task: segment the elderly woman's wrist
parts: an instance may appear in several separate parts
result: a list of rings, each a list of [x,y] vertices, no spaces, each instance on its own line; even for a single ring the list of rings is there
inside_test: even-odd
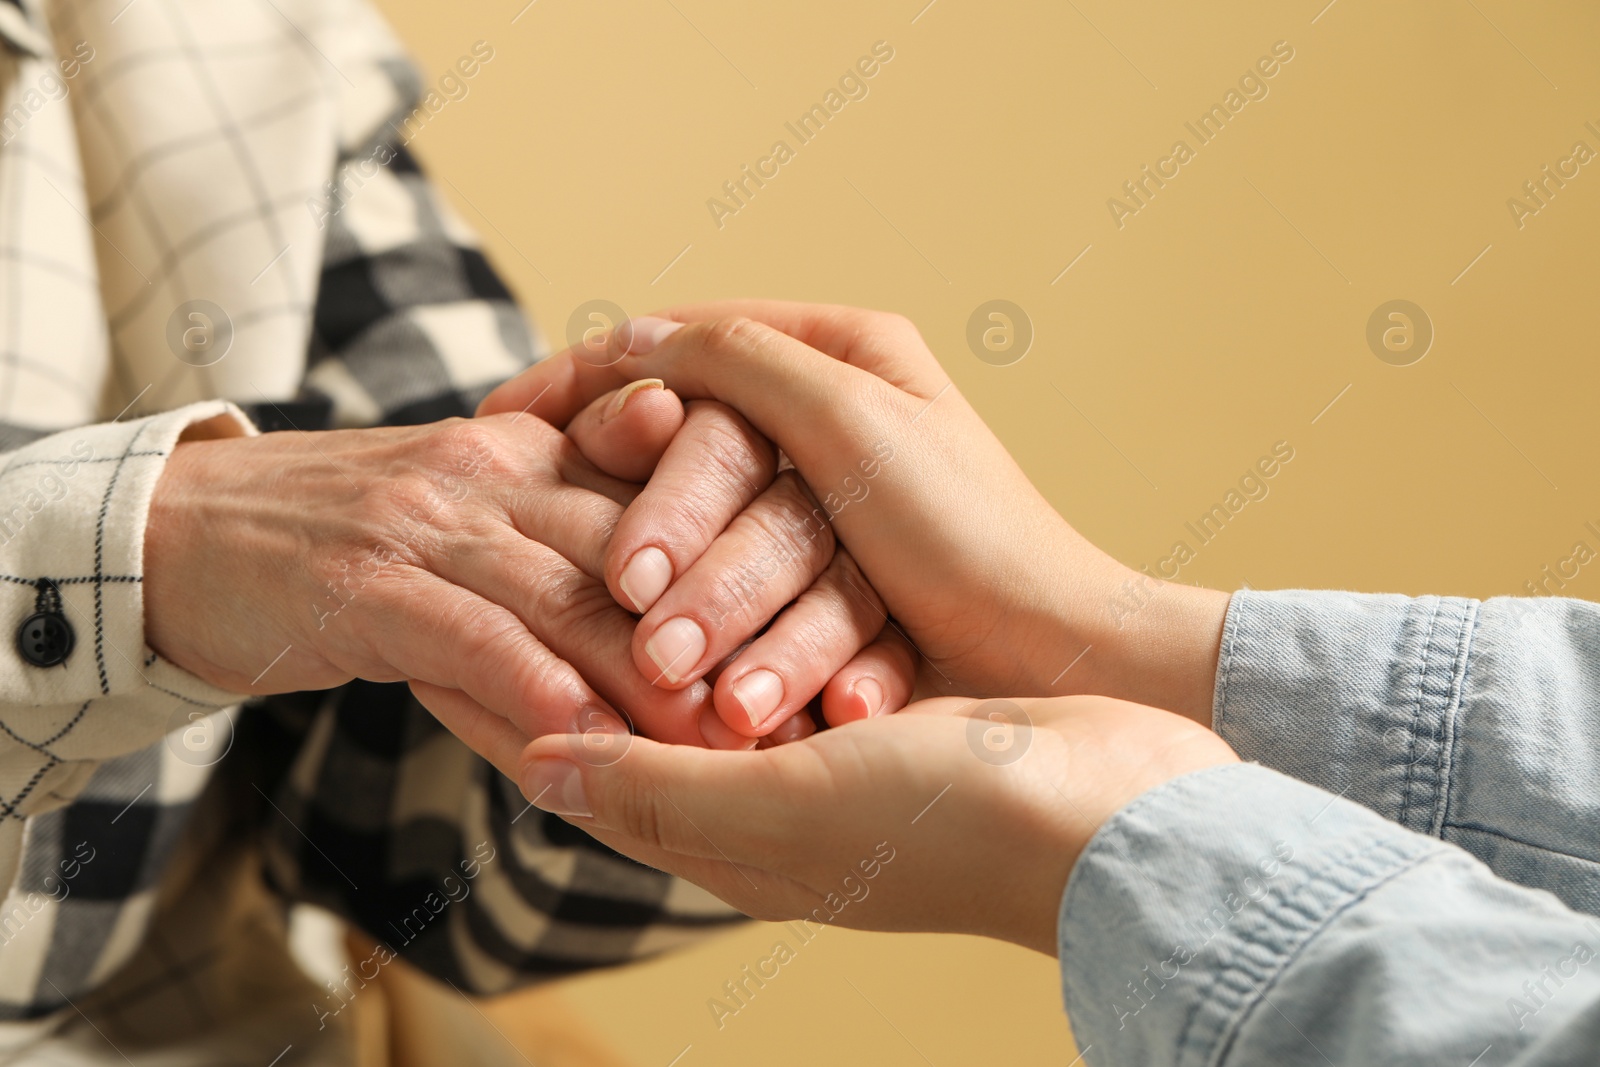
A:
[[[186,602],[196,589],[195,568],[200,565],[189,551],[196,534],[197,511],[191,504],[207,478],[195,450],[204,446],[180,440],[168,457],[151,498],[144,534],[144,567],[143,596],[146,642],[153,650],[189,672],[216,683],[205,663],[191,651],[186,640],[193,626],[191,606]]]
[[[212,432],[201,423],[192,437],[187,435],[172,449],[150,499],[143,541],[144,580],[142,584],[146,644],[166,659],[212,685],[236,692],[249,691],[251,671],[229,664],[228,657],[241,643],[265,657],[263,664],[284,648],[260,601],[251,593],[265,564],[241,520],[262,505],[276,456],[255,457],[266,438]],[[265,505],[290,510],[286,501]]]

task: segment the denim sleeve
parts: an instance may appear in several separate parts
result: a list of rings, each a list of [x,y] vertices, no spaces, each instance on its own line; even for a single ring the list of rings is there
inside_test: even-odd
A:
[[[1149,792],[1108,820],[1078,859],[1063,898],[1058,933],[1064,997],[1084,1064],[1191,1067],[1366,1067],[1371,1064],[1548,1067],[1595,1063],[1600,1036],[1600,920],[1571,911],[1550,894],[1503,882],[1461,849],[1401,828],[1362,807],[1257,765],[1237,764],[1185,775]]]
[[[1559,598],[1463,599],[1295,591],[1266,593],[1235,593],[1225,625],[1214,700],[1214,727],[1243,756],[1350,799],[1409,829],[1460,845],[1509,881],[1551,891],[1574,909],[1600,915],[1600,705],[1600,605]]]

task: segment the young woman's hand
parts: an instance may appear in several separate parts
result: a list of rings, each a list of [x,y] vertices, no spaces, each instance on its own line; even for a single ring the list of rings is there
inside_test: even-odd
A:
[[[613,332],[601,358],[563,353],[497,389],[492,402],[512,409],[538,396],[543,404],[577,410],[592,396],[638,378],[658,378],[687,400],[709,398],[737,411],[787,455],[817,497],[853,562],[929,665],[924,679],[937,691],[976,694],[1106,694],[1174,710],[1208,724],[1226,594],[1145,579],[1088,543],[1050,507],[955,388],[910,322],[896,315],[838,307],[749,301],[683,307],[632,322]],[[715,596],[693,574],[674,570],[670,607],[647,611],[635,636],[635,655],[669,619],[714,611]],[[625,517],[607,553],[606,572],[611,583],[631,553],[650,543],[652,530]],[[717,692],[753,671],[776,669],[764,650],[752,648],[726,668]],[[1131,620],[1117,606],[1129,581],[1145,583],[1154,594]],[[717,709],[732,728],[747,731],[736,706],[718,698]]]
[[[610,762],[576,758],[567,738],[546,737],[529,746],[519,783],[532,804],[562,815],[607,845],[654,867],[688,878],[753,917],[770,920],[806,919],[872,930],[963,932],[1001,938],[1054,955],[1058,912],[1066,882],[1080,852],[1107,818],[1148,790],[1189,772],[1238,760],[1217,735],[1178,715],[1102,697],[979,701],[941,698],[915,703],[898,714],[844,725],[793,744],[749,752],[714,751],[635,740],[624,757]]]

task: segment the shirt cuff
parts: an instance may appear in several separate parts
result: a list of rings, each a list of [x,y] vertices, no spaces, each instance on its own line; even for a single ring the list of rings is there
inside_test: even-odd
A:
[[[1445,846],[1404,830],[1353,804],[1257,765],[1235,764],[1188,774],[1148,792],[1106,821],[1077,861],[1063,898],[1058,933],[1064,1001],[1086,1063],[1212,1064],[1263,1000],[1265,992],[1310,942],[1354,901]]]
[[[1471,599],[1297,591],[1269,592],[1243,591],[1233,594],[1224,629],[1213,703],[1213,728],[1242,756],[1354,801],[1410,829],[1435,837],[1442,833],[1465,676],[1479,604]]]
[[[220,708],[240,699],[158,659],[145,643],[143,588],[144,541],[151,499],[168,457],[183,433],[205,421],[208,436],[252,436],[256,430],[234,404],[212,400],[146,418],[87,426],[47,436],[4,457],[0,480],[0,704],[11,707],[60,705],[136,693],[155,685],[178,690],[188,698]],[[25,628],[25,622],[43,617],[43,624]]]

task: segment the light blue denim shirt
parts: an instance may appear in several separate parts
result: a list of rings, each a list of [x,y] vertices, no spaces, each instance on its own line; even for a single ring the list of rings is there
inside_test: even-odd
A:
[[[1058,939],[1065,999],[1084,1064],[1137,1067],[1425,1064],[1464,1067],[1600,1065],[1600,769],[1600,606],[1572,600],[1418,598],[1316,592],[1235,594],[1224,630],[1214,702],[1214,725],[1248,763],[1189,774],[1151,791],[1107,821],[1077,862],[1062,902]]]

